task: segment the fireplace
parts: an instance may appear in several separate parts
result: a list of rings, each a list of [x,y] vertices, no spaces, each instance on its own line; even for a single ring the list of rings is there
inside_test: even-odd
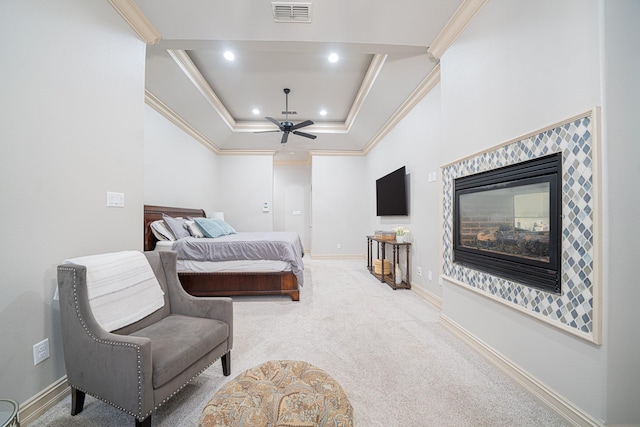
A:
[[[553,293],[560,293],[561,274],[562,154],[558,153],[501,168],[455,179],[454,188],[454,216],[453,261],[464,266]]]

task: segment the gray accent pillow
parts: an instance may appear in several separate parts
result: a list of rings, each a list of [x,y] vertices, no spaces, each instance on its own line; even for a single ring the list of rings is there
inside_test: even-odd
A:
[[[168,228],[172,231],[173,235],[178,239],[185,237],[190,237],[189,233],[185,227],[185,219],[181,218],[174,218],[167,215],[163,213],[163,219]]]

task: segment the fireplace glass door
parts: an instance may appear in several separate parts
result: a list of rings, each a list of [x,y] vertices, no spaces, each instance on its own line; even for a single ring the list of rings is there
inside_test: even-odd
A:
[[[496,253],[516,256],[549,263],[549,217],[550,183],[546,182],[522,185],[517,182],[509,182],[504,187],[461,194],[459,199],[460,209],[461,247],[474,248],[487,253]]]
[[[543,158],[456,180],[454,217],[454,262],[458,263],[518,282],[556,292],[560,290],[560,238],[559,231],[561,204],[558,182],[561,171],[561,158],[557,155],[550,158]]]

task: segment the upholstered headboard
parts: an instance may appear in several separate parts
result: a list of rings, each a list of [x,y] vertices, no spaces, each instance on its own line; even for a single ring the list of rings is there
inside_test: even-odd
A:
[[[205,211],[201,209],[178,208],[172,207],[158,206],[144,205],[144,226],[143,230],[144,236],[144,250],[149,251],[154,250],[157,239],[151,231],[150,224],[154,221],[162,219],[162,213],[174,217],[206,217]]]

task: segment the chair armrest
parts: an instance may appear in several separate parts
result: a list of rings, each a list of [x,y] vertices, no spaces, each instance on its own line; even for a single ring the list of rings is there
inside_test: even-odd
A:
[[[229,325],[229,348],[232,348],[233,332],[233,303],[231,298],[225,297],[195,297],[187,293],[181,285],[177,274],[176,263],[177,254],[175,252],[163,251],[160,255],[165,273],[171,309],[172,313],[198,317],[210,318],[224,322]]]
[[[153,393],[151,343],[148,338],[114,334],[105,330],[98,324],[90,310],[86,288],[86,267],[77,265],[67,264],[58,267],[58,279],[63,345],[68,382],[73,387],[104,400],[140,418],[153,409]]]

